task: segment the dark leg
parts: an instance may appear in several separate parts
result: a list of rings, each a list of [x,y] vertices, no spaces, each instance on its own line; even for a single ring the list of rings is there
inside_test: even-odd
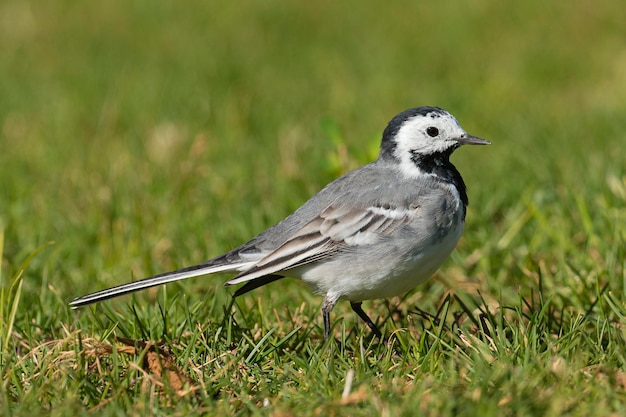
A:
[[[334,306],[336,302],[329,299],[330,298],[325,298],[322,305],[322,310],[324,326],[324,335],[325,341],[329,341],[331,333],[330,318],[330,313]]]
[[[363,310],[361,306],[363,302],[351,302],[350,304],[353,310],[368,326],[374,334],[378,339],[382,339],[382,334],[381,332],[369,317]]]

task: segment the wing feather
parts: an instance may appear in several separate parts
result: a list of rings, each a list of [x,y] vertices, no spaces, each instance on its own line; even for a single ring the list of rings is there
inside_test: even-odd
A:
[[[357,209],[344,206],[335,207],[329,206],[280,246],[260,259],[256,265],[227,282],[227,286],[251,280],[259,277],[280,272],[325,259],[340,251],[350,250],[355,247],[373,244],[397,228],[405,224],[417,214],[416,210],[408,207],[373,206]]]

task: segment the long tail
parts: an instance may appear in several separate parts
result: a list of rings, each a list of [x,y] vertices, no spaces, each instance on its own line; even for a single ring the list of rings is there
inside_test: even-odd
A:
[[[90,294],[76,298],[68,304],[73,308],[77,308],[123,295],[167,283],[204,275],[222,272],[238,272],[248,269],[256,263],[254,262],[243,262],[236,264],[215,264],[210,261],[206,263],[184,268],[178,270],[157,275],[140,280],[117,286]]]

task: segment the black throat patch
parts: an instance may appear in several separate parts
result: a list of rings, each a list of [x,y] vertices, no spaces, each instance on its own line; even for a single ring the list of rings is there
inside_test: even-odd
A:
[[[464,213],[463,218],[465,218],[465,208],[469,203],[465,184],[460,173],[456,168],[449,160],[451,154],[454,150],[454,147],[444,152],[424,155],[414,151],[411,152],[411,161],[422,171],[434,175],[441,180],[455,186],[458,191],[464,207]]]

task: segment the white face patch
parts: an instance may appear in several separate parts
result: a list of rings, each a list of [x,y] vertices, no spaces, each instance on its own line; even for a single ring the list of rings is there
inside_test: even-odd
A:
[[[466,134],[456,119],[448,113],[442,114],[430,112],[424,116],[419,115],[407,120],[400,128],[395,137],[396,146],[393,153],[400,162],[400,170],[408,177],[416,177],[424,174],[416,165],[412,159],[414,154],[428,155],[443,152],[457,145],[457,139]]]

